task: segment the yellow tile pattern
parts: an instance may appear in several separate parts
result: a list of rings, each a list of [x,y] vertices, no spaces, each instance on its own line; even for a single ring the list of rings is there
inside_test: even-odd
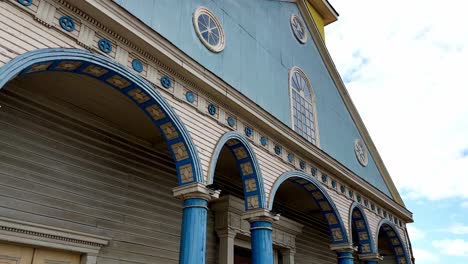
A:
[[[235,149],[233,149],[233,151],[235,155],[238,160],[242,159],[247,158],[247,153],[244,147],[239,147]]]
[[[319,192],[313,192],[312,195],[313,195],[315,199],[320,200],[324,198],[323,194]]]
[[[357,229],[363,229],[365,228],[365,224],[363,220],[358,220],[357,222],[356,220],[356,225]]]
[[[171,145],[172,150],[177,161],[181,161],[187,159],[189,156],[185,146],[183,142],[181,142]]]
[[[331,208],[328,202],[324,201],[320,201],[322,202],[319,202],[319,204],[322,210],[325,211],[330,211],[331,209]]]
[[[335,215],[331,213],[327,213],[329,214],[326,214],[326,217],[329,224],[332,225],[337,224],[337,220]]]
[[[119,75],[113,75],[113,76],[107,79],[106,81],[111,84],[121,89],[123,89],[131,85],[131,83]]]
[[[134,89],[128,92],[129,97],[130,96],[136,101],[141,104],[142,103],[146,102],[151,99],[150,98],[150,97],[145,94],[147,93],[145,93],[139,89]]]
[[[74,61],[63,61],[58,64],[58,66],[54,69],[59,70],[68,71],[72,71],[77,69],[83,64],[82,62]]]
[[[354,211],[353,213],[353,217],[357,218],[361,218],[361,213],[358,211]]]
[[[241,163],[240,165],[242,172],[243,175],[249,175],[253,173],[253,170],[251,162],[243,162],[245,163]]]
[[[366,243],[361,245],[361,249],[362,253],[370,253],[371,251],[370,244]]]
[[[248,204],[247,202],[248,208],[249,209],[257,208],[259,207],[259,203],[258,196],[254,195],[255,196],[248,196],[247,198]]]
[[[192,166],[191,164],[187,164],[182,166],[179,168],[181,178],[181,182],[184,183],[189,182],[193,180],[193,171]]]
[[[91,75],[95,77],[100,77],[109,72],[105,69],[94,65],[91,65],[87,67],[83,70],[83,72]]]
[[[146,111],[156,120],[160,120],[165,118],[166,116],[162,110],[156,105],[152,105],[147,107],[146,106]]]
[[[311,191],[313,191],[317,189],[315,185],[311,184],[308,184],[304,186],[306,189],[306,190]]]
[[[179,135],[176,129],[171,122],[168,122],[164,124],[160,126],[160,127],[167,139],[167,140],[171,140],[179,137]]]
[[[343,239],[343,235],[340,228],[332,228],[331,230],[333,239],[336,241],[339,241]]]
[[[248,192],[256,191],[257,190],[256,181],[254,178],[249,178],[251,179],[246,179],[244,182],[247,193]]]
[[[368,240],[369,238],[368,233],[366,232],[359,232],[359,236],[360,240]]]
[[[45,63],[41,63],[33,65],[27,72],[28,73],[32,73],[46,70],[52,63],[53,62],[47,62]]]

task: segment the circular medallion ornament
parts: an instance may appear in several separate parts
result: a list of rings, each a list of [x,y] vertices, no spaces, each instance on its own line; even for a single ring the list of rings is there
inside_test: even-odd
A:
[[[33,1],[31,0],[18,0],[17,2],[24,6],[29,6],[31,5]]]
[[[246,136],[249,137],[251,137],[253,132],[251,128],[249,127],[245,127],[244,131]]]
[[[216,106],[213,104],[209,104],[208,109],[209,114],[213,116],[215,115],[217,110],[216,111]]]
[[[268,139],[265,137],[261,137],[260,142],[262,146],[266,146],[268,142]]]
[[[341,193],[345,193],[346,189],[344,185],[341,185],[340,188]]]
[[[324,174],[322,174],[321,178],[323,183],[327,183],[328,181],[328,176]]]
[[[167,89],[171,87],[172,83],[171,79],[167,76],[162,76],[160,80],[161,85],[165,88]]]
[[[195,96],[193,92],[191,91],[187,91],[185,96],[187,101],[191,103],[193,103],[195,100]]]
[[[317,170],[318,172],[317,168],[313,167],[312,169],[311,167],[311,172],[312,176],[316,177],[317,175]]]
[[[304,170],[306,165],[304,161],[301,160],[299,163],[301,169]]]
[[[290,20],[291,27],[294,34],[296,38],[301,44],[305,44],[307,40],[307,34],[304,25],[301,20],[297,15],[293,14],[292,13]]]
[[[354,144],[354,148],[356,156],[357,159],[362,166],[367,166],[368,162],[368,157],[367,152],[363,143],[360,139],[356,139]]]
[[[132,62],[132,68],[137,72],[141,73],[143,70],[143,65],[141,61],[137,59],[134,59]]]
[[[235,119],[233,117],[229,116],[227,119],[227,122],[230,127],[234,127],[235,125]]]
[[[71,17],[67,16],[62,16],[61,18],[60,16],[59,22],[60,26],[66,31],[68,32],[72,32],[75,28],[75,23],[73,19]]]
[[[220,22],[213,12],[205,7],[199,7],[194,11],[193,16],[193,24],[198,37],[201,41],[210,51],[215,52],[220,52],[224,49],[225,45],[225,39],[224,32],[222,26]]]
[[[334,180],[332,180],[331,185],[332,183],[332,188],[336,189],[337,186],[337,182]]]
[[[112,44],[108,39],[104,38],[103,38],[98,41],[98,46],[101,51],[107,54],[109,54],[112,50]]]
[[[277,145],[274,147],[275,154],[276,153],[278,155],[280,155],[282,151],[281,146]]]
[[[288,155],[288,160],[291,164],[294,160],[294,155],[290,153]]]

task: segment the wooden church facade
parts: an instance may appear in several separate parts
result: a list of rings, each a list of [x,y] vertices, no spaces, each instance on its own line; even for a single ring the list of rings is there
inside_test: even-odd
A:
[[[232,263],[278,264],[337,263],[414,263],[405,223],[412,222],[412,214],[404,206],[343,86],[339,92],[359,129],[369,157],[373,157],[391,195],[380,190],[320,148],[318,129],[315,145],[202,65],[115,2],[100,0],[75,1],[55,0],[6,0],[0,2],[0,263],[122,263]],[[315,43],[334,81],[341,83],[322,42],[319,25],[315,27],[313,17],[327,1],[291,1],[301,12],[304,23],[311,31],[308,41]]]

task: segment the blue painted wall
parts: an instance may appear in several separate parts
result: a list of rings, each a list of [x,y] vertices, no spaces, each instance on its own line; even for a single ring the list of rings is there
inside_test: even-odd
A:
[[[118,0],[115,1],[167,39],[195,60],[261,106],[284,123],[291,126],[288,80],[288,71],[294,66],[298,66],[307,74],[316,95],[321,148],[330,155],[386,194],[392,197],[371,156],[367,167],[361,167],[354,154],[354,142],[360,135],[347,110],[309,34],[307,43],[302,45],[294,37],[289,23],[291,14],[301,15],[295,3],[272,0]],[[226,47],[221,53],[211,53],[199,40],[193,28],[192,13],[198,6],[204,6],[212,10],[222,23],[226,38]]]

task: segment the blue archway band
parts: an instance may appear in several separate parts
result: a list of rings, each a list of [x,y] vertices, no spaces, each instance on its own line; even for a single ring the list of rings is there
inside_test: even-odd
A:
[[[369,254],[376,253],[376,250],[370,230],[367,218],[360,204],[355,202],[351,205],[350,214],[350,219],[352,227],[356,232],[359,245],[358,246],[358,250],[359,254]]]
[[[46,48],[25,53],[15,58],[0,68],[0,90],[10,80],[18,76],[48,72],[60,72],[84,75],[102,81],[132,100],[153,122],[160,130],[168,145],[174,159],[177,169],[179,186],[196,182],[205,183],[197,151],[187,130],[176,113],[160,94],[146,81],[125,67],[106,57],[83,50],[75,49],[52,49]]]
[[[399,234],[396,230],[396,228],[392,222],[384,218],[379,224],[377,228],[377,240],[380,232],[384,232],[388,240],[389,244],[392,248],[396,259],[396,263],[401,264],[408,264],[412,263],[410,259],[405,246]]]
[[[266,208],[265,201],[265,196],[263,184],[263,180],[258,162],[254,151],[247,139],[243,136],[236,132],[226,132],[219,140],[213,153],[210,165],[208,179],[208,184],[213,184],[216,165],[220,154],[223,147],[227,147],[234,157],[240,172],[242,180],[244,195],[245,211],[260,208]]]
[[[328,225],[332,244],[342,244],[349,243],[347,233],[341,218],[337,209],[331,198],[329,196],[318,181],[314,178],[301,171],[294,171],[296,170],[283,173],[276,181],[272,189],[270,196],[268,209],[272,211],[274,202],[275,195],[282,183],[289,181],[301,186],[306,192],[310,194],[311,198],[317,205],[320,209],[323,216]]]

